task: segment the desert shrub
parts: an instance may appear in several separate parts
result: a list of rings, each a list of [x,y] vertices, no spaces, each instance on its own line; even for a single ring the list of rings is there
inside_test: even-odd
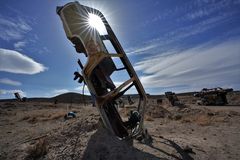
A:
[[[66,113],[66,111],[60,111],[62,110],[58,111],[55,113],[49,114],[51,113],[41,113],[29,115],[24,116],[21,120],[28,120],[26,121],[32,124],[34,124],[38,122],[44,121],[55,120],[61,118],[63,118]]]
[[[147,121],[154,121],[154,120],[151,116],[147,115],[145,115],[144,119]]]
[[[55,119],[63,118],[66,114],[66,111],[60,111],[56,113],[51,115],[50,119],[54,120]]]
[[[29,117],[27,121],[32,124],[36,123],[37,122],[37,118],[35,117],[30,117],[30,119]]]
[[[42,138],[43,139],[39,139],[35,144],[31,145],[27,148],[27,155],[25,159],[26,160],[36,160],[42,157],[47,154],[47,145],[46,140]]]
[[[22,120],[27,120],[31,117],[28,115],[27,115],[23,117]]]
[[[203,114],[198,116],[197,116],[195,120],[198,125],[205,126],[209,125],[211,122],[211,117],[207,116],[209,115]]]
[[[182,117],[182,115],[180,114],[175,114],[173,118],[175,120],[180,120]]]

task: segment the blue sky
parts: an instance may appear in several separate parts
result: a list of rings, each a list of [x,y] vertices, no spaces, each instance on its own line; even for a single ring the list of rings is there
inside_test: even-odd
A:
[[[191,0],[187,1],[171,0],[167,1],[159,0],[117,0],[113,1],[107,0],[89,0],[87,1],[78,1],[82,4],[99,9],[106,17],[122,45],[139,76],[147,92],[151,94],[159,94],[168,91],[182,92],[199,90],[205,87],[232,87],[236,90],[240,89],[240,0]],[[56,13],[56,6],[65,4],[71,1],[43,0],[39,1],[23,0],[2,0],[0,3],[0,99],[7,98],[13,98],[12,92],[18,91],[23,95],[30,97],[46,97],[70,91],[77,92],[81,92],[81,87],[77,82],[73,81],[73,72],[78,69],[76,61],[79,56],[70,42],[66,38],[60,19]],[[121,76],[115,79],[121,80]]]

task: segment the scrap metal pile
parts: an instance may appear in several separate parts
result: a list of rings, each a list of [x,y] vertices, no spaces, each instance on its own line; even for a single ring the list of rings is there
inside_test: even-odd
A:
[[[226,98],[227,93],[233,91],[233,89],[232,88],[224,89],[219,87],[217,88],[212,88],[210,89],[204,88],[199,92],[193,95],[196,97],[200,97],[200,101],[196,102],[200,105],[224,105],[228,104],[227,97]]]
[[[142,85],[138,77],[117,38],[103,14],[98,10],[84,6],[76,2],[71,2],[61,7],[57,7],[57,13],[60,17],[62,21],[67,38],[73,43],[78,53],[82,53],[88,58],[84,66],[79,58],[78,63],[82,71],[81,73],[77,72],[74,73],[75,77],[74,79],[86,84],[93,99],[95,105],[99,110],[102,121],[106,128],[120,139],[130,139],[140,137],[147,139],[148,135],[146,129],[144,129],[144,117],[146,101],[146,95]],[[133,111],[127,121],[123,121],[117,109],[117,102],[131,87],[135,87],[139,97],[137,109]],[[89,26],[89,17],[93,14],[99,17],[103,23],[107,33],[108,34],[102,35],[96,29]],[[117,87],[112,78],[112,75],[123,70],[129,78]],[[104,41],[108,41],[115,50],[115,53],[109,53]],[[122,66],[117,68],[116,59],[120,60]]]
[[[27,98],[25,97],[21,97],[19,93],[17,92],[15,92],[14,95],[17,100],[21,102],[26,102],[27,100]]]
[[[167,99],[168,99],[172,106],[184,106],[184,104],[178,99],[177,95],[173,92],[172,92],[168,91],[170,92],[165,92],[165,95]]]

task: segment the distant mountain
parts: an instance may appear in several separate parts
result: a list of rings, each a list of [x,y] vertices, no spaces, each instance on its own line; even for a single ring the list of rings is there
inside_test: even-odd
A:
[[[54,103],[56,101],[58,103],[87,103],[91,102],[91,96],[79,94],[80,93],[69,92],[67,93],[61,94],[54,97],[48,98],[39,97],[33,98],[27,98],[27,101],[30,102],[50,102]],[[18,101],[15,99],[4,99],[0,100],[0,102],[9,101],[7,102],[12,101]]]
[[[91,102],[91,96],[79,94],[80,93],[69,92],[67,93],[65,93],[51,98],[51,99],[54,103],[55,99],[58,103],[84,103],[85,100],[85,104],[87,102]]]
[[[37,97],[35,98],[27,98],[27,101],[30,102],[48,102],[55,103],[53,102],[62,103],[92,103],[92,99],[91,96],[87,95],[83,95],[78,93],[70,92],[62,94],[49,98]],[[198,93],[196,92],[187,92],[183,93],[176,93],[177,96],[183,96],[181,97],[188,96],[193,96],[194,93]],[[147,94],[147,97],[150,98],[162,98],[166,96],[164,94],[160,95],[153,95]],[[138,95],[136,94],[131,94],[127,95],[124,95],[122,98],[127,100],[129,96],[134,99],[134,98],[138,98]],[[0,102],[12,102],[17,101],[16,99],[2,99]],[[234,95],[240,95],[240,91],[235,91],[228,93],[229,96]]]

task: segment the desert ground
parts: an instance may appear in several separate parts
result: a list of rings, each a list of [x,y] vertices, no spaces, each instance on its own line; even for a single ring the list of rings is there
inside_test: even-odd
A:
[[[89,104],[76,103],[72,100],[68,103],[64,103],[60,101],[56,104],[52,101],[47,101],[35,100],[24,102],[19,102],[15,100],[9,100],[0,101],[0,160],[24,159],[28,160],[33,159],[50,160],[76,160],[80,159],[91,160],[156,160],[160,159],[167,160],[208,160],[221,160],[230,159],[235,160],[239,159],[240,155],[240,95],[238,91],[233,94],[228,95],[229,104],[225,106],[200,106],[196,105],[196,98],[191,95],[179,95],[179,99],[185,103],[185,107],[171,106],[164,96],[160,96],[164,101],[160,104],[156,103],[157,96],[149,96],[146,112],[145,121],[145,125],[153,139],[152,144],[144,144],[135,139],[132,146],[124,141],[121,141],[111,134],[105,129],[100,121],[100,117],[96,108]],[[64,115],[70,111],[76,112],[76,117],[64,121]],[[120,108],[119,111],[123,116],[127,116],[128,108]]]

